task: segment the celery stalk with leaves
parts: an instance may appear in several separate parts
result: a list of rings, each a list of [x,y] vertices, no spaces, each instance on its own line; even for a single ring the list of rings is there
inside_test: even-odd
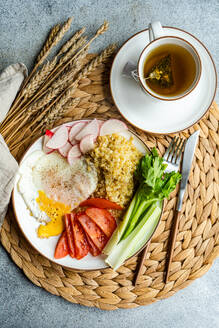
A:
[[[121,222],[110,239],[103,251],[104,254],[108,255],[105,261],[116,270],[128,258],[137,252],[147,241],[150,237],[159,220],[160,214],[161,214],[162,202],[164,198],[168,198],[170,194],[176,187],[181,178],[181,174],[177,172],[165,172],[167,165],[163,163],[163,158],[160,158],[155,148],[153,148],[150,154],[147,154],[141,158],[135,173],[135,178],[138,184],[138,188]]]

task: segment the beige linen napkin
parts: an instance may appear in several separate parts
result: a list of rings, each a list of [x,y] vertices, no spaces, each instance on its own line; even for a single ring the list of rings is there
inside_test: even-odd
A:
[[[9,66],[4,70],[0,76],[0,122],[2,122],[6,116],[9,109],[14,100],[19,89],[24,79],[27,75],[27,69],[25,65],[21,63],[17,63]],[[15,173],[16,173],[18,166],[17,162],[11,154],[2,136],[0,134],[0,229],[3,222],[7,209],[13,187]]]

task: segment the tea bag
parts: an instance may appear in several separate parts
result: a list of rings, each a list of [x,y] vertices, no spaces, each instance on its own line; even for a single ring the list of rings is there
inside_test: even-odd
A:
[[[171,62],[171,55],[169,54],[164,57],[156,64],[153,66],[146,78],[147,79],[151,80],[151,82],[155,82],[159,84],[159,86],[163,88],[167,88],[173,85],[173,78]]]

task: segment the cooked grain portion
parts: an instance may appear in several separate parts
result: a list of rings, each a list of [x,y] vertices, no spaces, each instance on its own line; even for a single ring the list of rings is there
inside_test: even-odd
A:
[[[124,206],[129,202],[133,194],[134,188],[134,182],[133,175],[140,158],[142,157],[142,153],[138,151],[133,142],[133,138],[127,139],[121,135],[115,134],[98,137],[97,146],[90,153],[98,173],[98,183],[96,195],[100,197],[106,197],[110,200]]]

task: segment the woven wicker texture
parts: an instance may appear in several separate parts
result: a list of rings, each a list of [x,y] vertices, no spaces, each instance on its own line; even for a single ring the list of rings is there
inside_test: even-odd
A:
[[[23,236],[16,223],[11,204],[0,233],[2,244],[16,264],[33,283],[53,294],[60,296],[73,303],[77,303],[87,306],[94,306],[106,310],[113,310],[119,308],[132,308],[152,303],[160,299],[169,297],[179,290],[186,287],[194,280],[206,273],[219,253],[219,227],[218,212],[219,184],[218,169],[219,159],[218,150],[219,142],[218,129],[219,111],[217,106],[214,102],[209,111],[198,124],[179,134],[186,138],[196,130],[200,129],[199,143],[196,151],[184,201],[170,275],[169,281],[166,285],[163,280],[163,276],[165,265],[167,244],[177,197],[177,189],[171,196],[170,200],[166,203],[161,222],[152,240],[143,269],[143,273],[137,286],[133,287],[132,282],[137,262],[137,257],[132,258],[116,271],[109,269],[95,271],[74,271],[65,269],[41,256],[37,251],[33,249]],[[79,87],[75,93],[75,97],[81,97],[80,102],[76,108],[70,109],[63,119],[57,122],[56,125],[76,119],[87,117],[108,118],[112,117],[121,118],[110,97],[109,84],[109,70],[111,62],[100,66],[87,78],[80,81]],[[155,145],[162,155],[170,142],[171,136],[161,136],[157,137],[146,134],[132,127],[151,149]],[[29,143],[33,142],[31,135]],[[20,150],[22,154],[24,149]]]

